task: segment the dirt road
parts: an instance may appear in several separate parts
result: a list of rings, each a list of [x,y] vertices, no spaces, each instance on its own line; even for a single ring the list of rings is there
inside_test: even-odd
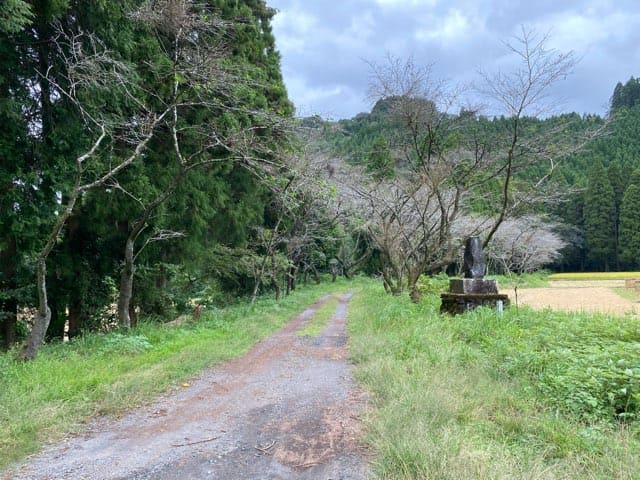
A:
[[[85,433],[49,448],[26,463],[4,474],[3,479],[232,479],[278,479],[353,480],[367,478],[368,469],[366,452],[360,442],[360,417],[366,406],[366,400],[354,385],[347,359],[345,322],[350,295],[343,295],[333,317],[322,334],[316,337],[299,336],[294,333],[313,317],[315,311],[328,297],[322,299],[288,323],[280,332],[256,345],[247,355],[204,372],[199,378],[189,381],[189,386],[121,419],[95,421]]]
[[[601,280],[597,281],[551,281],[548,288],[536,288],[518,289],[518,303],[540,309],[545,308],[568,311],[587,311],[622,315],[630,313],[640,314],[640,304],[624,298],[615,292],[614,288],[624,288],[624,280]],[[507,293],[513,302],[515,298],[513,290],[506,290],[502,293]]]

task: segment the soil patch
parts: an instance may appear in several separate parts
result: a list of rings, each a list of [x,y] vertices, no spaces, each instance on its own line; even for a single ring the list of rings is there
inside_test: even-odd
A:
[[[578,281],[557,280],[559,281],[551,281],[549,287],[518,289],[518,302],[523,305],[527,305],[537,309],[551,308],[557,310],[580,312],[595,312],[616,315],[635,314],[640,313],[640,303],[626,299],[615,292],[614,288],[625,288],[624,280]],[[511,298],[512,303],[516,302],[513,290],[504,290]]]
[[[353,382],[347,358],[346,316],[350,294],[342,296],[335,313],[322,334],[316,337],[298,336],[294,333],[305,325],[328,296],[304,311],[273,336],[259,343],[245,356],[206,371],[180,390],[165,396],[152,405],[134,411],[119,420],[99,419],[91,423],[86,432],[47,449],[24,464],[4,474],[3,479],[224,479],[309,479],[358,480],[366,478],[369,470],[366,451],[359,439],[361,435],[361,417],[366,407],[366,398]]]

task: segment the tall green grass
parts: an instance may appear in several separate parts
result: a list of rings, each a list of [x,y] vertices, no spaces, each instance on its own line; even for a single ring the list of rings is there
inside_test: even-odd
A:
[[[549,278],[548,272],[542,271],[538,271],[517,275],[519,274],[505,275],[491,275],[487,278],[496,279],[501,289],[507,289],[516,287],[519,288],[534,288],[547,287],[549,284],[548,280]]]
[[[38,450],[44,442],[54,441],[79,428],[82,422],[97,414],[118,414],[150,400],[160,392],[179,387],[186,379],[206,367],[246,352],[256,341],[274,332],[295,314],[323,295],[345,288],[344,282],[299,288],[280,303],[264,298],[252,305],[238,305],[224,309],[204,311],[199,321],[193,324],[170,328],[154,323],[144,323],[133,331],[86,335],[70,342],[45,345],[34,362],[24,363],[14,361],[12,353],[0,354],[0,469]]]
[[[634,320],[591,315],[578,315],[512,309],[500,317],[488,308],[457,317],[439,316],[437,297],[433,296],[416,306],[405,298],[386,296],[377,283],[370,283],[353,299],[349,316],[352,354],[358,378],[370,392],[373,406],[368,423],[367,440],[376,453],[374,471],[377,479],[640,479],[640,447],[637,397],[638,389],[640,330]]]

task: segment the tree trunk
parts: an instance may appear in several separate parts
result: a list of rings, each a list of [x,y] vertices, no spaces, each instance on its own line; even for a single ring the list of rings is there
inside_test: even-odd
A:
[[[131,303],[130,301],[129,308],[129,316],[130,320],[131,328],[133,328],[137,327],[138,316],[136,312],[136,308],[132,301]]]
[[[318,285],[321,283],[321,278],[317,269],[315,266],[311,266],[315,283]]]
[[[125,249],[125,254],[120,276],[120,282],[118,306],[118,318],[121,326],[128,329],[132,327],[130,312],[130,306],[133,290],[133,281],[135,269],[134,262],[134,242],[130,235],[126,240]]]
[[[292,288],[292,283],[291,272],[290,268],[288,268],[285,273],[285,296],[289,296],[291,292]]]
[[[407,286],[409,291],[409,295],[413,303],[419,303],[422,299],[422,295],[417,284],[420,276],[420,272],[409,272],[407,276]]]
[[[0,302],[0,348],[7,350],[16,342],[17,338],[16,332],[17,324],[17,316],[18,304],[17,299],[10,295]],[[7,291],[15,290],[15,273],[16,241],[15,236],[9,235],[6,239],[6,247],[4,251],[0,251],[0,269],[3,273],[3,278],[0,279],[0,289]]]
[[[296,279],[297,275],[298,267],[294,266],[290,266],[287,272],[286,293],[287,297],[291,292],[295,290],[296,286]]]
[[[271,269],[270,276],[275,292],[275,297],[276,301],[280,301],[281,297],[281,288],[279,284],[277,273],[277,264],[275,254],[271,254]]]
[[[39,299],[39,307],[34,319],[33,327],[25,342],[19,358],[23,360],[32,360],[36,357],[40,347],[44,340],[51,318],[51,311],[48,305],[46,283],[46,258],[48,251],[46,255],[40,254],[37,261],[37,288]]]
[[[74,298],[70,303],[68,307],[69,312],[68,317],[68,330],[67,334],[69,339],[76,337],[79,333],[80,329],[82,314],[82,300],[79,298]]]
[[[16,299],[8,299],[0,303],[0,310],[4,316],[0,322],[0,338],[1,342],[0,347],[4,350],[8,350],[17,340],[16,332],[17,322],[17,311],[18,305]]]
[[[47,271],[46,262],[57,241],[61,231],[72,212],[80,191],[79,185],[80,177],[78,176],[75,187],[63,212],[57,219],[44,247],[38,255],[37,259],[36,280],[39,307],[33,321],[33,327],[26,340],[22,350],[18,358],[24,360],[34,360],[43,342],[51,319],[51,310],[48,303],[47,293],[46,276]]]
[[[55,289],[49,302],[49,307],[51,311],[51,317],[45,338],[45,343],[55,339],[63,339],[64,335],[64,329],[66,321],[66,316],[65,312],[60,310],[65,306],[59,304]]]
[[[389,267],[383,267],[382,272],[385,291],[395,296],[401,295],[403,291],[403,278],[398,271],[393,269]]]
[[[291,275],[290,279],[291,283],[291,290],[293,291],[296,289],[297,285],[297,280],[298,276],[299,266],[293,266],[291,270]]]
[[[254,304],[258,294],[260,285],[261,283],[261,278],[259,277],[255,279],[255,281],[251,297],[250,304]]]

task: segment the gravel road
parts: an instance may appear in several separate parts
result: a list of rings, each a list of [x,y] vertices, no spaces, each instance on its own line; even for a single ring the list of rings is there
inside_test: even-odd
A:
[[[360,418],[366,409],[366,399],[354,384],[347,359],[346,314],[351,294],[341,296],[335,313],[323,333],[316,337],[298,336],[296,331],[312,318],[317,308],[330,297],[325,297],[293,319],[279,332],[258,344],[245,356],[208,370],[188,382],[189,386],[163,397],[153,404],[134,411],[120,419],[99,419],[91,423],[85,432],[54,446],[3,474],[3,480],[32,479],[225,479],[284,479],[351,480],[368,478],[367,452],[360,442],[361,428]]]

